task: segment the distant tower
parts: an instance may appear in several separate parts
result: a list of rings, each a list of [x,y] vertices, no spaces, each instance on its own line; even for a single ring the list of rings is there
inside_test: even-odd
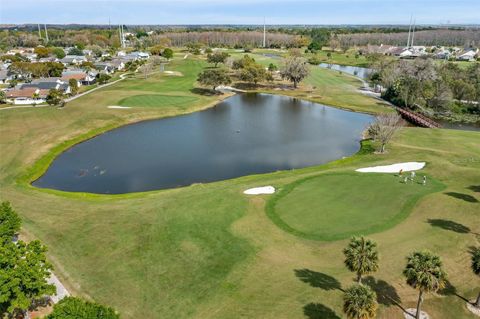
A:
[[[413,15],[411,15],[409,27],[408,37],[407,44],[407,48],[411,47],[410,46],[411,28],[412,30],[412,21]]]
[[[266,21],[264,16],[264,23],[263,38],[263,47],[266,48]]]
[[[120,25],[118,26],[119,34],[119,38],[121,47],[123,48],[123,37]]]
[[[412,37],[411,41],[411,45],[413,48],[414,40],[415,31],[416,23],[416,19],[415,19],[413,24]]]
[[[122,47],[125,48],[126,46],[126,42],[124,32],[123,23],[121,26],[122,42]]]
[[[46,40],[47,44],[49,42],[48,33],[47,29],[46,24],[44,24],[45,32]]]

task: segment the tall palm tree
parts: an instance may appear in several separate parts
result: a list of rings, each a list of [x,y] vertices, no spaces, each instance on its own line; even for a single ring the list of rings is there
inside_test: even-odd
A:
[[[345,263],[346,267],[351,271],[357,273],[357,282],[361,283],[362,276],[369,273],[374,272],[378,269],[378,254],[377,245],[373,240],[367,239],[363,237],[352,237],[347,247],[343,251],[346,258]]]
[[[416,319],[420,319],[420,312],[421,304],[423,301],[423,293],[434,292],[445,287],[446,281],[446,274],[442,268],[442,263],[440,257],[427,250],[419,252],[414,252],[407,257],[407,264],[403,273],[406,278],[407,284],[416,289],[419,290],[419,296],[416,311]]]
[[[374,318],[378,307],[376,294],[370,287],[362,285],[354,285],[346,290],[343,297],[344,303],[343,309],[349,319],[367,319]]]
[[[472,257],[471,261],[472,261],[471,267],[473,271],[475,274],[480,276],[480,247],[477,247],[472,250]],[[474,307],[480,308],[480,291],[478,295],[478,296],[474,305],[476,306]]]

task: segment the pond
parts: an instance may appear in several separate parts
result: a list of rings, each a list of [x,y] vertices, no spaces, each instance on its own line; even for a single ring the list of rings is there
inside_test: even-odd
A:
[[[371,73],[372,73],[372,69],[368,68],[361,67],[355,66],[349,66],[334,64],[325,63],[321,63],[318,65],[322,68],[330,69],[339,71],[356,76],[362,79],[366,80]]]
[[[321,164],[353,154],[358,151],[362,132],[372,119],[369,115],[341,110],[310,102],[282,96],[263,94],[247,93],[233,96],[205,111],[169,118],[141,122],[118,128],[76,145],[57,157],[43,176],[34,182],[34,186],[66,191],[108,194],[128,193],[171,188],[228,179],[248,175],[300,168]]]

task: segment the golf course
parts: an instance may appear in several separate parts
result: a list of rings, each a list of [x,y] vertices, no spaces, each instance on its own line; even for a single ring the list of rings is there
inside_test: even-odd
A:
[[[0,200],[9,200],[23,220],[21,238],[40,239],[48,248],[48,257],[54,266],[54,272],[72,294],[112,306],[125,318],[288,318],[327,319],[344,318],[342,291],[354,283],[355,275],[345,267],[343,251],[352,235],[364,235],[378,243],[380,269],[363,280],[376,291],[379,305],[378,318],[403,318],[403,309],[416,307],[418,292],[407,284],[403,275],[407,256],[414,251],[428,249],[441,257],[448,280],[448,286],[437,294],[426,294],[422,309],[435,319],[466,319],[475,317],[466,309],[466,300],[474,300],[480,289],[478,278],[471,270],[469,248],[480,245],[480,132],[403,126],[389,144],[385,154],[375,154],[373,141],[364,140],[358,153],[326,164],[163,190],[113,195],[61,191],[34,187],[30,184],[43,175],[55,158],[75,145],[112,129],[146,120],[177,116],[211,108],[234,93],[215,95],[196,84],[198,74],[205,68],[211,68],[204,57],[177,53],[164,69],[171,73],[156,71],[146,78],[140,73],[132,74],[116,84],[100,89],[67,103],[63,108],[49,106],[0,110]],[[254,91],[289,96],[370,115],[394,111],[380,100],[359,92],[362,82],[354,77],[331,70],[312,67],[310,75],[298,90],[276,90],[260,87]],[[359,168],[413,161],[426,162],[426,167],[417,172],[417,180],[406,184],[397,173],[387,174],[354,172]],[[275,195],[243,195],[244,190],[267,185],[275,186]],[[280,61],[253,53],[255,60],[264,65]],[[420,182],[423,175],[428,179],[425,185]],[[237,58],[244,54],[231,52]]]

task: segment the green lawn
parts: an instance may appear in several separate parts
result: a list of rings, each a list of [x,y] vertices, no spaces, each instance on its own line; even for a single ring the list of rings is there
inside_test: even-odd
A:
[[[123,106],[136,107],[171,107],[188,108],[188,105],[197,102],[199,98],[192,96],[177,96],[153,94],[146,95],[137,95],[125,98],[118,103]]]
[[[340,52],[336,51],[334,52],[326,50],[321,50],[323,51],[319,51],[312,55],[316,56],[321,62],[328,63],[338,64],[343,65],[347,65],[364,67],[368,67],[369,63],[365,56],[361,55],[356,55],[356,50],[350,50],[345,53]],[[327,56],[330,52],[330,57]]]
[[[478,279],[469,269],[468,247],[480,244],[476,234],[480,233],[480,133],[434,129],[404,128],[388,147],[388,154],[376,155],[368,152],[321,166],[254,176],[169,190],[127,195],[104,195],[74,194],[41,190],[28,186],[27,180],[42,171],[53,157],[75,143],[114,127],[143,120],[202,110],[223,97],[195,94],[195,75],[207,64],[196,56],[184,60],[181,53],[166,69],[181,72],[184,76],[176,77],[156,73],[147,79],[139,77],[125,80],[72,101],[61,109],[49,107],[16,109],[0,111],[0,200],[10,200],[23,219],[23,236],[41,239],[49,248],[48,257],[55,267],[55,272],[74,295],[80,295],[114,307],[126,318],[292,318],[305,319],[342,317],[342,292],[337,288],[352,285],[354,276],[344,267],[342,251],[348,240],[318,241],[295,236],[278,227],[266,214],[266,205],[271,196],[244,196],[243,191],[248,188],[269,185],[282,189],[295,182],[313,176],[320,178],[321,174],[351,173],[355,168],[406,161],[426,161],[425,174],[444,185],[447,189],[423,195],[404,219],[395,226],[370,235],[380,246],[380,270],[374,274],[376,291],[386,292],[403,307],[415,306],[417,293],[406,284],[402,275],[406,255],[414,250],[427,248],[440,255],[456,294],[426,295],[425,309],[433,319],[471,318],[461,297],[472,298],[478,293]],[[359,111],[384,110],[375,100],[355,92],[358,80],[319,68],[310,80],[318,83],[319,101],[345,103]],[[196,97],[197,101],[186,106],[138,107],[127,109],[110,109],[106,107],[131,97],[154,94]],[[401,308],[382,298],[378,318],[402,318]],[[375,196],[384,194],[376,189]]]
[[[430,179],[428,184],[424,186],[420,183],[421,177],[417,177],[417,181],[406,183],[395,174],[382,174],[342,173],[340,174],[323,174],[315,177],[297,181],[283,188],[280,193],[270,201],[268,213],[273,221],[283,229],[301,237],[319,240],[335,240],[347,238],[353,235],[365,235],[375,232],[379,232],[394,226],[406,218],[417,201],[425,195],[437,191],[443,187],[437,182]]]

